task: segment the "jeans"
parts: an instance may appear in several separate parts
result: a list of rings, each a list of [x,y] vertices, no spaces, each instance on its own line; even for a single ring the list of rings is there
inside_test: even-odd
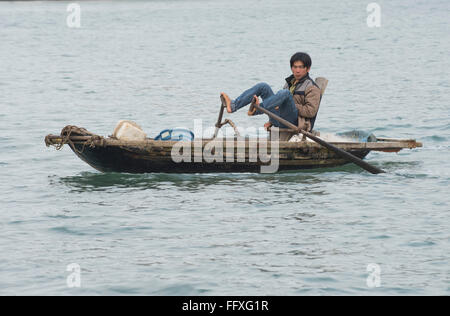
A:
[[[263,108],[275,114],[297,126],[298,120],[298,110],[295,105],[292,95],[288,89],[279,90],[275,95],[267,83],[259,83],[245,91],[237,98],[231,101],[232,112],[234,112],[243,107],[251,103],[254,95],[261,97],[263,101],[260,105]],[[283,128],[289,128],[272,118],[269,119],[273,126]],[[264,113],[257,110],[255,114],[259,115]]]

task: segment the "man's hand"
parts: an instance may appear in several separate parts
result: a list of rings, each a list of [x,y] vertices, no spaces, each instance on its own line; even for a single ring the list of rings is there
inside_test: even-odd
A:
[[[268,122],[264,124],[265,131],[266,130],[267,130],[267,132],[272,125],[272,123],[270,122]]]

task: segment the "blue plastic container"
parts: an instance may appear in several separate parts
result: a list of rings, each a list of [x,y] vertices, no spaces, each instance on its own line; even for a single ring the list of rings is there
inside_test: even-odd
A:
[[[158,136],[155,137],[155,140],[170,141],[193,141],[194,137],[194,135],[191,131],[184,129],[167,129],[162,131],[161,131]]]

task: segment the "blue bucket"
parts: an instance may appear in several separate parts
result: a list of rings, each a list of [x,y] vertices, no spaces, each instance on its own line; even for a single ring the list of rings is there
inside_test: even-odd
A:
[[[184,129],[167,129],[162,131],[161,131],[158,136],[155,137],[155,140],[170,141],[193,141],[194,137],[194,135],[191,131]]]

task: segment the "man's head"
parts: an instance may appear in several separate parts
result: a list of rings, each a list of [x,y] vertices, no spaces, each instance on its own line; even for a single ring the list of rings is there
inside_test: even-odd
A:
[[[291,57],[290,61],[291,69],[293,74],[296,79],[299,79],[306,75],[310,70],[312,63],[310,56],[306,53],[301,52],[297,52]]]

